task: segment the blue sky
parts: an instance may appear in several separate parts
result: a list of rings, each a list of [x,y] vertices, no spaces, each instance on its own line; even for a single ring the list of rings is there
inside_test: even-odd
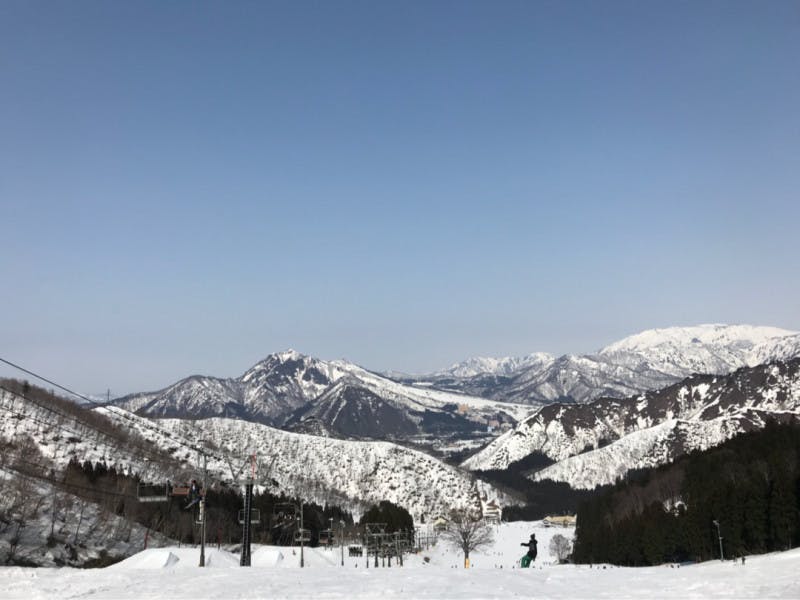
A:
[[[162,387],[192,372],[234,377],[268,353],[291,347],[323,358],[346,358],[372,369],[431,371],[470,356],[592,351],[616,339],[646,328],[714,322],[765,324],[800,329],[800,207],[800,3],[791,2],[8,2],[0,2],[0,214],[2,218],[2,355],[82,391],[118,394]]]

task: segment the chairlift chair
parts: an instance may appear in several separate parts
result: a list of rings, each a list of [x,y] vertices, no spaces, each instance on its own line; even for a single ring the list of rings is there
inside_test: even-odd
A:
[[[250,523],[254,525],[256,524],[260,524],[260,509],[251,509],[250,514]],[[239,524],[244,524],[245,518],[245,510],[241,508],[238,512],[238,520]]]
[[[190,486],[174,486],[172,489],[171,495],[177,497],[182,497],[189,496],[190,492]]]
[[[139,482],[137,486],[137,498],[139,502],[168,502],[170,499],[170,486],[167,484],[147,484]]]
[[[294,534],[293,538],[295,543],[306,543],[311,541],[310,530],[305,528],[303,529],[298,529]]]

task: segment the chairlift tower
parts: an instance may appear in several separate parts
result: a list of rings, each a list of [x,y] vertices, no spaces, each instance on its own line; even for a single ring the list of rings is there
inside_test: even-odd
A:
[[[243,525],[242,546],[240,561],[240,566],[251,566],[251,527],[253,520],[252,498],[256,467],[256,454],[250,455],[251,472],[245,481],[244,490],[244,507],[240,514],[239,522]],[[256,522],[260,521],[260,515],[256,515]]]
[[[252,503],[253,481],[252,477],[248,477],[245,483],[244,506],[241,519],[243,527],[242,542],[242,547],[240,561],[240,566],[251,566],[251,509]]]

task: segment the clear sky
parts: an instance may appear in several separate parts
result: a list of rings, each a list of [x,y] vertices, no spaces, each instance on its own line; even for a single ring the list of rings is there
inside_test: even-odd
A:
[[[82,391],[122,393],[160,388],[192,373],[236,377],[265,355],[290,347],[325,359],[346,358],[374,370],[430,371],[474,355],[588,352],[641,329],[712,322],[766,324],[800,330],[800,3],[775,1],[341,2],[47,2],[5,0],[0,3],[0,273],[0,355]]]

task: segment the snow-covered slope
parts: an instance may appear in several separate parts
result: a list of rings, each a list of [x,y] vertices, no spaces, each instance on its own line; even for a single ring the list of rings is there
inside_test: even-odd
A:
[[[721,417],[706,421],[699,421],[670,419],[655,426],[633,432],[607,446],[564,459],[535,473],[532,478],[536,480],[548,479],[567,482],[574,488],[591,489],[599,485],[612,484],[623,477],[629,470],[655,467],[671,462],[688,451],[704,450],[720,444],[741,432],[752,428],[752,424],[744,415]]]
[[[0,468],[0,512],[4,523],[0,528],[0,561],[6,564],[23,564],[49,567],[65,565],[78,567],[107,562],[137,553],[147,544],[153,548],[175,543],[158,533],[149,531],[143,526],[125,519],[95,503],[79,498],[36,478],[22,475],[9,469]]]
[[[775,360],[781,360],[785,361],[795,357],[800,356],[800,334],[796,334],[768,340],[755,345],[748,354],[747,360],[747,364],[751,366],[761,364]]]
[[[88,422],[27,401],[0,388],[0,444],[29,444],[33,455],[41,455],[48,468],[63,469],[73,457],[80,461],[103,462],[123,473],[139,473],[145,481],[186,481],[199,476],[202,462],[197,449],[201,446],[207,448],[208,467],[215,481],[230,483],[248,456],[255,452],[260,459],[262,484],[276,492],[344,506],[357,514],[371,503],[389,500],[406,507],[417,517],[430,517],[470,503],[483,491],[505,504],[508,498],[460,469],[446,464],[427,454],[388,442],[348,441],[283,431],[257,423],[224,418],[199,420],[153,419],[138,416],[113,405],[90,411],[110,425],[106,434]]]
[[[306,568],[300,570],[298,549],[253,545],[253,567],[239,568],[237,554],[207,548],[208,568],[197,568],[198,548],[174,547],[147,551],[104,570],[0,568],[0,586],[6,599],[58,598],[173,599],[269,597],[291,599],[325,598],[370,599],[398,599],[419,598],[447,600],[544,597],[553,599],[626,597],[633,600],[705,598],[800,598],[800,582],[796,574],[800,566],[800,550],[747,557],[746,565],[716,560],[698,564],[632,568],[603,565],[555,565],[549,553],[549,541],[556,533],[571,539],[572,530],[545,528],[539,523],[508,523],[497,528],[493,545],[472,554],[473,569],[459,568],[463,560],[458,550],[440,543],[418,554],[407,555],[403,567],[365,568],[365,560],[344,555],[344,566],[340,566],[339,548],[306,550]],[[533,569],[518,569],[515,564],[524,550],[519,545],[533,532],[539,540],[539,555]]]
[[[623,399],[601,399],[585,404],[555,404],[544,407],[523,421],[516,429],[501,436],[484,449],[466,460],[462,466],[473,470],[502,469],[534,452],[539,452],[558,462],[537,476],[563,480],[583,488],[610,482],[629,469],[666,463],[681,453],[719,443],[739,432],[762,426],[767,418],[797,418],[800,414],[800,357],[790,361],[743,368],[727,376],[697,375],[661,390]]]
[[[158,447],[188,449],[202,441],[217,449],[208,455],[208,466],[219,481],[228,481],[249,454],[256,454],[259,462],[259,482],[271,491],[346,507],[357,514],[370,504],[388,500],[405,507],[418,519],[446,512],[452,507],[467,506],[482,490],[506,503],[510,499],[461,470],[446,464],[424,453],[386,442],[349,441],[283,431],[257,423],[223,418],[214,418],[190,421],[175,419],[152,420],[131,415],[116,406],[98,409],[110,418],[119,420]],[[187,462],[197,470],[200,465],[199,456],[187,451]]]

